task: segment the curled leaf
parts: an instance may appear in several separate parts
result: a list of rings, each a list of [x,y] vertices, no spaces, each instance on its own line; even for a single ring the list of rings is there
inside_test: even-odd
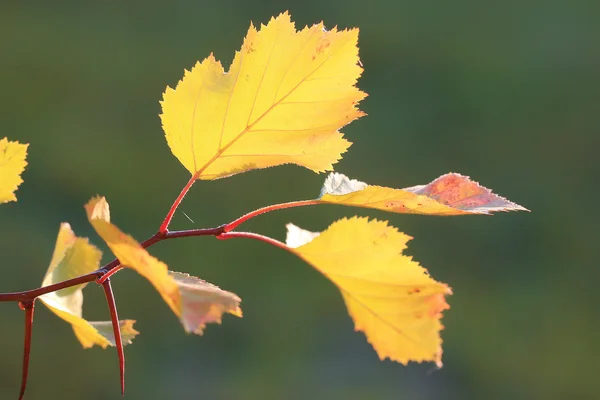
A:
[[[41,286],[47,286],[93,272],[98,269],[102,253],[85,238],[76,237],[68,223],[62,223],[60,228],[51,262]],[[40,300],[55,314],[72,325],[75,335],[84,347],[87,348],[98,345],[104,348],[115,345],[111,321],[92,322],[82,318],[83,295],[82,291],[86,284],[76,286],[67,288],[41,296]],[[129,345],[138,332],[133,328],[134,320],[121,320],[120,324],[123,343]]]
[[[152,256],[132,237],[124,233],[117,227],[110,222],[110,213],[109,206],[104,197],[95,197],[85,205],[89,221],[123,266],[133,269],[148,280],[155,288],[174,313],[178,316],[186,331],[201,334],[206,324],[215,322],[220,324],[222,315],[226,312],[241,317],[241,311],[239,307],[240,299],[235,294],[222,290],[215,286],[198,278],[186,274],[169,271],[166,264]]]
[[[202,334],[207,323],[221,323],[222,315],[226,312],[242,318],[242,312],[239,306],[241,299],[233,293],[225,291],[214,285],[203,280],[185,273],[176,272],[170,271],[170,276],[173,277],[179,288],[183,303],[181,320],[186,332],[192,332],[198,334]]]
[[[355,107],[366,95],[354,86],[362,71],[359,65],[357,42],[358,29],[326,31],[322,22],[297,32],[288,14],[283,13],[258,30],[251,24],[240,51],[236,53],[228,73],[212,54],[185,74],[174,90],[168,86],[163,96],[161,118],[167,141],[173,153],[190,173],[201,179],[216,179],[258,168],[263,168],[289,163],[298,164],[316,172],[329,171],[351,144],[337,130],[364,114]]]
[[[9,141],[6,137],[0,140],[0,204],[12,201],[16,201],[17,199],[14,193],[23,181],[21,175],[27,164],[26,160],[28,144],[22,144],[15,141]]]
[[[370,185],[357,180],[351,179],[340,173],[331,173],[326,179],[318,200],[327,203],[372,208],[399,213],[442,215],[488,214],[499,211],[528,211],[527,209],[493,193],[490,189],[484,187],[464,176],[456,173],[449,173],[441,176],[428,184],[403,189],[399,189]]]
[[[410,237],[381,221],[356,218],[338,220],[320,234],[309,232],[288,223],[287,244],[293,252],[317,269],[338,287],[355,324],[355,329],[364,332],[369,342],[382,360],[386,358],[405,364],[410,361],[432,361],[441,367],[442,343],[439,333],[443,327],[440,321],[443,311],[449,308],[444,296],[451,294],[451,289],[445,284],[433,280],[424,268],[407,256],[401,255]]]

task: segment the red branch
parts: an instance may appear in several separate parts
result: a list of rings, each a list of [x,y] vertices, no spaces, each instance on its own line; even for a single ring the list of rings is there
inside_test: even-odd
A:
[[[231,231],[246,221],[259,215],[272,211],[289,208],[320,204],[318,200],[306,200],[273,205],[253,211],[227,224],[212,228],[193,229],[187,230],[158,232],[148,239],[141,243],[142,248],[148,248],[155,244],[164,240],[186,237],[207,236],[214,236],[220,239],[225,239],[235,237],[245,237],[260,240],[281,247],[282,243],[262,235],[240,232],[240,235],[231,235]],[[113,260],[101,268],[88,274],[51,285],[20,292],[4,293],[0,293],[0,302],[7,302],[12,301],[23,302],[34,299],[45,294],[81,284],[95,281],[99,284],[103,284],[108,278],[123,268],[118,259]],[[169,211],[171,217],[181,200],[187,191],[183,189],[179,196],[180,200],[175,202]],[[190,180],[186,186],[188,190],[191,185],[195,180]],[[170,220],[168,215],[165,221]]]
[[[27,384],[31,346],[32,328],[34,315],[35,299],[22,302],[19,302],[19,307],[25,311],[25,320],[24,343],[23,361],[22,370],[22,379],[19,400],[22,400],[24,396]]]
[[[16,301],[17,302],[27,302],[45,294],[81,284],[91,282],[102,276],[105,272],[101,269],[91,273],[75,278],[54,284],[35,289],[20,292],[6,293],[0,293],[0,302]]]
[[[163,240],[185,237],[206,236],[217,236],[224,232],[224,225],[214,228],[208,228],[177,231],[173,231],[162,233],[158,232],[150,238],[140,244],[143,248],[147,248]],[[100,269],[104,271],[102,276],[97,281],[97,283],[101,284],[117,272],[124,268],[117,258]]]
[[[248,232],[228,232],[215,237],[218,239],[223,240],[234,238],[247,238],[261,241],[283,249],[288,250],[289,249],[287,245],[279,241],[266,236],[254,233]]]
[[[96,271],[68,280],[39,288],[25,291],[8,293],[0,293],[0,302],[16,301],[25,312],[25,325],[23,362],[21,390],[19,399],[23,398],[26,389],[30,354],[35,298],[48,293],[94,281],[103,287],[109,308],[118,355],[121,385],[121,392],[124,393],[124,378],[125,364],[122,339],[116,305],[110,282],[110,277],[123,268],[119,260],[115,259]],[[221,240],[236,238],[247,238],[261,241],[283,249],[289,249],[284,243],[263,235],[249,232],[231,232],[237,227],[248,220],[262,214],[275,210],[319,204],[317,200],[298,201],[273,205],[255,210],[240,217],[229,223],[214,228],[196,229],[177,231],[169,231],[168,227],[176,210],[191,187],[198,177],[195,173],[182,190],[169,210],[157,233],[140,244],[144,249],[164,240],[186,237],[207,236],[213,236]]]
[[[305,200],[303,201],[298,201],[278,204],[272,205],[255,210],[246,214],[231,222],[224,227],[225,233],[233,230],[246,221],[257,216],[269,212],[289,208],[321,204],[320,200]]]
[[[122,395],[124,395],[125,385],[124,375],[125,371],[125,363],[123,346],[117,309],[116,304],[111,285],[110,279],[106,279],[102,284],[108,305],[112,323],[115,343],[115,345],[118,354],[120,378],[121,390]]]
[[[167,233],[169,225],[173,217],[176,210],[191,187],[195,182],[198,178],[199,173],[195,173],[190,179],[181,191],[175,200],[168,212],[164,220],[159,228],[159,233]]]

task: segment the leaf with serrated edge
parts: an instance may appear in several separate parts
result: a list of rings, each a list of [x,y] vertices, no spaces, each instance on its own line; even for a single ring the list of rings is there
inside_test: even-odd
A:
[[[387,222],[355,217],[338,221],[319,234],[308,232],[289,223],[286,243],[292,251],[319,271],[335,284],[340,290],[356,329],[363,332],[381,359],[389,358],[400,363],[431,361],[441,367],[442,343],[439,333],[443,327],[440,321],[443,311],[449,308],[444,296],[451,294],[451,290],[446,284],[440,283],[431,278],[426,270],[408,256],[401,255],[410,237],[387,225]]]
[[[102,253],[85,238],[76,237],[68,223],[62,223],[60,228],[51,262],[41,287],[50,285],[90,273],[98,269]],[[55,314],[72,325],[75,335],[84,347],[87,348],[98,345],[104,348],[115,345],[114,335],[112,329],[112,323],[108,321],[92,322],[82,318],[83,295],[82,291],[86,284],[67,288],[40,296],[40,300]],[[138,333],[133,327],[134,320],[121,320],[120,323],[122,340],[124,344],[130,344],[132,340]]]
[[[18,187],[23,182],[21,175],[27,164],[26,160],[28,144],[22,144],[15,141],[9,141],[6,137],[0,140],[0,204],[17,200],[15,193]]]
[[[239,306],[241,299],[233,293],[225,291],[216,286],[205,281],[185,273],[169,271],[170,275],[175,281],[179,287],[183,305],[183,311],[181,316],[181,320],[186,332],[192,332],[201,335],[207,323],[221,323],[222,315],[226,312],[241,317],[242,312]]]
[[[185,74],[174,90],[168,86],[163,96],[161,120],[168,144],[173,153],[191,174],[206,180],[221,178],[253,169],[269,167],[289,163],[298,164],[316,172],[329,171],[351,144],[337,130],[365,114],[355,107],[366,95],[354,86],[362,71],[359,63],[357,43],[358,29],[326,31],[322,22],[297,32],[288,14],[283,13],[258,30],[252,24],[240,50],[236,53],[228,73],[212,54]]]
[[[85,206],[89,221],[124,267],[130,267],[150,281],[174,313],[178,316],[186,331],[201,334],[206,323],[216,322],[220,323],[222,314],[226,312],[241,317],[241,311],[239,305],[240,300],[235,294],[221,290],[217,287],[192,276],[185,274],[168,271],[167,265],[152,256],[132,237],[124,233],[117,227],[110,222],[110,211],[109,206],[104,197],[96,197],[91,200]]]
[[[370,185],[338,173],[331,173],[326,179],[318,199],[320,202],[377,209],[399,213],[452,216],[453,215],[480,214],[488,214],[499,211],[528,211],[527,209],[495,194],[488,189],[471,180],[467,177],[456,173],[445,174],[426,185],[416,186],[403,189],[399,189]]]

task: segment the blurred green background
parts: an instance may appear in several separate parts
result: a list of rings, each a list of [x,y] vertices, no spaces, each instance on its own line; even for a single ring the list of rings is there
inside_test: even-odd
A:
[[[187,335],[151,286],[130,270],[117,275],[114,284],[121,317],[137,319],[141,335],[127,350],[127,399],[592,399],[599,394],[598,364],[600,331],[597,258],[592,253],[598,236],[598,155],[600,119],[600,3],[596,1],[389,1],[381,0],[229,1],[2,1],[0,5],[0,136],[31,143],[25,181],[17,193],[20,202],[0,206],[1,291],[14,291],[38,287],[47,267],[60,221],[70,221],[75,231],[107,250],[85,219],[83,204],[96,193],[108,196],[114,222],[141,241],[153,233],[188,176],[166,145],[158,116],[160,99],[166,85],[175,85],[186,69],[212,52],[228,66],[251,21],[259,24],[287,9],[299,27],[324,20],[327,26],[360,27],[360,55],[366,70],[358,85],[370,95],[360,106],[370,115],[342,129],[354,145],[335,169],[366,182],[395,187],[423,184],[448,171],[462,172],[534,212],[455,218],[393,215],[360,209],[329,206],[281,211],[252,220],[246,228],[283,240],[287,221],[312,230],[322,230],[339,217],[356,214],[382,218],[415,237],[407,250],[439,280],[449,283],[455,291],[444,319],[444,368],[380,362],[362,334],[355,333],[337,289],[294,256],[259,242],[192,238],[158,244],[151,251],[175,270],[190,272],[243,297],[244,319],[226,316],[222,326],[209,326],[203,338]],[[36,313],[28,399],[120,399],[115,351],[82,350],[69,327],[41,306]],[[315,197],[324,177],[292,165],[196,184],[181,207],[196,223],[177,213],[173,229],[213,227],[266,204]],[[23,315],[13,303],[0,304],[0,399],[16,399],[20,380]],[[108,318],[101,290],[91,285],[86,291],[85,316],[95,320]]]

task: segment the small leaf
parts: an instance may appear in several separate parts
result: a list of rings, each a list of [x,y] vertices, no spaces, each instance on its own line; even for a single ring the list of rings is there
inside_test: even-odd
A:
[[[424,269],[410,257],[401,255],[410,237],[381,221],[356,218],[338,220],[319,235],[288,224],[287,244],[293,252],[317,269],[339,288],[355,325],[355,329],[363,332],[381,359],[387,358],[405,364],[410,361],[432,361],[441,367],[442,343],[439,333],[443,327],[440,321],[443,311],[449,308],[444,297],[452,292],[447,285],[433,280]]]
[[[28,144],[21,144],[15,141],[9,141],[6,137],[0,140],[0,204],[12,201],[16,201],[17,199],[14,193],[23,181],[21,175],[27,164],[26,160]]]
[[[77,277],[98,270],[102,253],[85,238],[76,237],[68,223],[62,223],[60,228],[55,248],[49,268],[42,284],[43,287]],[[39,298],[51,311],[72,325],[75,334],[85,349],[97,345],[104,347],[116,345],[110,321],[90,322],[82,318],[83,295],[82,290],[87,284],[83,284],[43,295]],[[123,343],[130,344],[132,339],[139,333],[132,328],[135,321],[129,320],[120,321]]]
[[[206,180],[221,178],[254,169],[292,163],[320,172],[332,169],[332,164],[339,160],[350,144],[338,130],[352,121],[364,115],[355,105],[367,95],[354,86],[363,69],[358,64],[358,29],[326,31],[322,22],[297,32],[287,13],[283,13],[258,30],[252,24],[240,50],[236,53],[228,73],[212,54],[185,74],[174,90],[168,86],[163,96],[161,120],[168,144],[173,153],[191,174]]]
[[[338,173],[331,173],[326,179],[318,200],[327,203],[372,208],[399,213],[438,215],[488,214],[499,211],[528,211],[527,209],[495,194],[488,189],[471,180],[467,177],[456,173],[451,173],[443,175],[429,184],[402,189],[396,189],[378,186],[373,186]]]
[[[239,307],[240,300],[235,294],[224,291],[213,285],[187,274],[168,271],[167,265],[152,256],[132,237],[124,233],[117,227],[110,222],[110,213],[109,206],[104,197],[95,197],[85,205],[89,221],[123,266],[131,268],[150,281],[171,309],[180,319],[186,331],[201,334],[206,323],[220,323],[222,314],[226,312],[241,317],[241,311]]]
[[[205,281],[185,273],[169,271],[170,276],[174,278],[178,286],[182,297],[183,309],[181,320],[186,331],[196,333],[201,335],[207,323],[221,323],[222,315],[226,312],[242,318],[242,312],[239,306],[241,299],[233,293],[225,291],[216,286]]]

